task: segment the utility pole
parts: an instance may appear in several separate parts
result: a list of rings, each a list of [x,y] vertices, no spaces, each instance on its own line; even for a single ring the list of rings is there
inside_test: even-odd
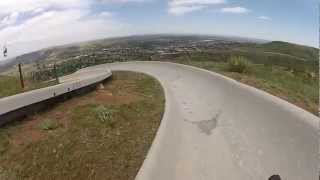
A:
[[[20,62],[18,65],[19,69],[19,73],[20,77],[21,88],[24,89],[25,88],[23,76],[22,71],[22,67],[21,69],[22,64]]]

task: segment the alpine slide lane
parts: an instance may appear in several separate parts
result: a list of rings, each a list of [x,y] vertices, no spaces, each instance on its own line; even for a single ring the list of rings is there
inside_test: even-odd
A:
[[[136,177],[136,180],[265,180],[274,174],[279,174],[283,180],[311,180],[319,178],[318,130],[319,118],[281,99],[264,92],[240,83],[215,73],[201,69],[172,63],[158,62],[129,62],[127,63],[116,63],[100,65],[84,69],[75,77],[90,76],[104,70],[119,71],[131,71],[145,73],[157,79],[161,84],[164,90],[166,99],[165,110],[162,121],[152,145],[145,160]],[[73,82],[74,77],[64,77],[66,83]],[[4,105],[0,100],[0,115]]]
[[[145,73],[155,78],[162,84],[166,99],[164,116],[152,146],[136,178],[138,180],[267,180],[271,175],[279,174],[283,180],[315,180],[319,178],[318,171],[319,164],[318,151],[318,130],[319,118],[281,99],[264,92],[240,83],[215,73],[193,67],[171,63],[159,62],[128,62],[102,65],[96,67],[110,69],[114,71],[132,71]]]

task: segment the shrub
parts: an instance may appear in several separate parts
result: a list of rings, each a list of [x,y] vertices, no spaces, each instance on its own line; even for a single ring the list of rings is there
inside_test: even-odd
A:
[[[240,57],[231,57],[229,61],[228,62],[227,66],[227,70],[231,72],[244,73],[249,73],[251,70],[251,65],[247,59],[243,57],[239,56]]]
[[[94,111],[95,111],[96,118],[101,122],[103,123],[106,122],[110,122],[112,118],[113,111],[101,105],[101,106],[96,107]]]
[[[39,128],[42,130],[52,130],[56,129],[60,127],[60,124],[58,122],[48,119],[47,119],[43,121],[39,124]]]

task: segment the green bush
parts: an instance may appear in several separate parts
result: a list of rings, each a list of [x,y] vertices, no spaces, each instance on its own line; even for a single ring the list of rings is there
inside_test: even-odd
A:
[[[231,72],[244,73],[249,73],[251,70],[251,65],[247,59],[243,57],[239,56],[240,57],[231,57],[227,64],[227,70]]]
[[[60,127],[60,124],[57,122],[50,119],[47,119],[43,121],[39,124],[39,128],[42,130],[52,130],[56,129]]]
[[[112,118],[113,111],[101,105],[97,107],[96,107],[94,111],[95,111],[96,118],[101,122],[103,123],[106,122],[110,122]]]

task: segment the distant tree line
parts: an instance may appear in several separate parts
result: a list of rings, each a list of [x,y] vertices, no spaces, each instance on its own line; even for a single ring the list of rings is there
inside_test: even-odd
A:
[[[43,81],[47,81],[55,78],[55,74],[54,69],[52,66],[53,65],[47,65],[42,63],[42,65],[38,60],[35,65],[36,66],[35,68],[36,70],[31,72],[31,76],[32,80],[38,82]]]

